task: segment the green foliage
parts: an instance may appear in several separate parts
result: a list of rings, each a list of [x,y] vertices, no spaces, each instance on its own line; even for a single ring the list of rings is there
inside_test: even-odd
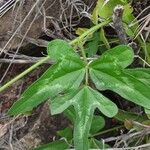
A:
[[[48,51],[47,49],[48,54],[50,57],[52,59],[56,61],[62,60],[69,56],[69,57],[77,55],[76,54],[75,52],[74,54],[73,48],[65,41],[58,39],[55,40],[51,42],[49,42],[48,47]]]
[[[120,5],[126,6],[123,8],[125,9],[125,13],[123,15],[125,16],[122,18],[129,19],[127,16],[128,15],[131,15],[131,9],[130,5],[125,1],[119,0],[111,0],[107,2],[104,0],[98,0],[97,3],[97,4],[93,12],[92,16],[94,24],[97,24],[98,20],[98,17],[106,19],[112,16],[113,12],[113,8],[114,10],[115,6]],[[130,12],[127,12],[129,11],[130,9]],[[127,13],[127,14],[126,16],[126,11]]]
[[[95,53],[97,53],[100,41],[100,37],[98,32],[95,32],[92,37],[92,38],[89,39],[85,47],[86,47],[86,52],[88,55],[88,57],[92,57],[93,56],[97,54]]]
[[[64,139],[68,141],[72,140],[73,136],[73,133],[71,128],[68,127],[64,129],[57,132],[58,135],[64,138],[66,138]]]
[[[45,145],[39,147],[34,149],[35,150],[65,150],[70,147],[69,146],[64,140],[58,140],[60,141],[55,141]]]
[[[110,148],[109,145],[106,144],[101,141],[96,140],[95,138],[91,138],[89,142],[90,144],[90,148],[93,149],[101,149]]]
[[[100,59],[98,59],[90,64],[90,73],[92,81],[95,83],[96,87],[100,90],[107,89],[107,90],[111,90],[119,94],[126,99],[127,99],[133,102],[146,108],[150,108],[150,99],[149,90],[150,86],[149,85],[142,82],[133,76],[126,72],[126,69],[122,69],[128,66],[133,60],[133,54],[130,48],[129,48],[125,51],[126,46],[118,46],[118,47],[113,49],[113,50],[108,51],[102,55]],[[122,57],[123,52],[119,57],[118,53],[122,51],[128,55],[123,55],[126,56],[131,56],[124,60],[125,57]]]
[[[140,24],[138,24],[138,20],[134,17],[133,12],[133,7],[131,5],[131,1],[123,0],[107,0],[109,1],[102,0],[98,0],[97,3],[97,4],[93,11],[92,16],[92,21],[96,26],[102,19],[106,19],[112,17],[113,12],[114,8],[118,5],[122,5],[124,10],[123,13],[122,19],[124,28],[126,33],[130,38],[135,39],[136,37],[137,43],[139,43],[143,52],[143,54],[146,58],[146,60],[149,64],[150,62],[150,58],[149,47],[148,49],[149,42],[145,43],[146,42],[142,40],[144,39],[139,36],[138,35]],[[107,49],[110,48],[109,45],[108,41],[112,39],[106,39],[105,37],[101,39],[105,45]]]
[[[124,121],[129,120],[140,122],[144,122],[143,121],[147,120],[147,119],[146,115],[143,115],[142,117],[136,113],[125,111],[123,110],[119,110],[116,116],[115,117],[116,119],[122,122],[126,122]]]
[[[74,141],[76,146],[77,144],[77,149],[88,149],[88,140],[89,132],[92,120],[94,110],[97,108],[108,117],[113,117],[117,112],[117,106],[106,98],[96,91],[87,86],[85,86],[80,89],[76,91],[71,92],[65,96],[59,97],[53,100],[50,106],[51,108],[51,113],[53,114],[57,114],[62,112],[66,109],[71,105],[73,105],[75,109],[76,115],[76,120],[74,126]]]
[[[141,69],[137,70],[131,69],[124,69],[132,63],[133,59],[133,52],[131,48],[127,46],[121,46],[121,45],[107,51],[98,59],[88,63],[81,60],[80,58],[67,43],[61,40],[55,40],[50,42],[48,46],[48,54],[53,57],[58,62],[48,69],[44,75],[33,84],[24,92],[19,101],[16,102],[9,111],[9,114],[14,115],[28,111],[32,110],[36,106],[45,100],[49,98],[51,99],[50,104],[50,108],[52,115],[61,113],[71,106],[73,106],[75,111],[75,118],[73,122],[74,124],[74,144],[77,150],[87,150],[89,147],[89,139],[88,139],[90,132],[92,133],[96,132],[104,126],[104,119],[99,117],[95,119],[94,123],[92,123],[93,115],[95,109],[98,108],[104,115],[108,117],[112,117],[116,115],[118,111],[116,104],[115,104],[96,90],[87,85],[83,81],[84,78],[90,77],[95,85],[97,89],[102,90],[108,89],[118,93],[123,97],[135,103],[148,109],[150,108],[150,97],[149,92],[150,86],[144,82],[147,79],[138,79],[140,78],[139,74],[143,71],[146,78],[148,75],[148,69]],[[62,130],[58,135],[63,135],[67,139],[71,137],[69,129],[66,128],[67,132],[66,136]],[[61,48],[65,51],[64,46],[68,50],[64,54],[57,56]],[[52,47],[56,51],[52,55],[50,51]],[[94,125],[95,128],[91,128],[91,124]],[[97,126],[100,122],[101,126]]]
[[[101,28],[100,33],[100,38],[103,42],[107,49],[110,49],[110,46],[108,41],[105,35],[105,32],[103,28]]]
[[[33,107],[37,106],[37,105],[46,100],[49,98],[53,98],[54,97],[60,93],[68,89],[77,89],[83,79],[84,75],[84,64],[80,59],[79,57],[75,56],[71,56],[70,53],[66,53],[65,57],[63,57],[61,61],[58,62],[47,70],[41,78],[40,78],[27,89],[22,95],[18,102],[14,104],[8,113],[12,115],[15,115],[19,113],[23,113],[29,111],[31,111]],[[61,49],[62,45],[60,43],[58,49],[58,50]],[[58,42],[56,39],[56,43]],[[62,44],[64,43],[62,40]],[[54,42],[53,40],[52,44]],[[72,75],[73,73],[73,77]]]
[[[73,130],[71,126],[57,132],[64,140],[55,141],[35,149],[36,150],[46,150],[51,149],[55,150],[62,149],[66,149],[73,145],[76,150],[87,150],[90,148],[105,148],[110,147],[92,136],[105,127],[105,120],[103,116],[111,118],[113,117],[122,122],[126,123],[126,120],[130,120],[134,121],[143,122],[147,117],[138,118],[135,114],[118,109],[116,104],[101,93],[101,91],[110,90],[118,94],[124,98],[144,108],[148,118],[150,114],[150,68],[140,68],[134,69],[128,68],[132,63],[134,59],[134,53],[130,46],[121,45],[111,48],[111,46],[103,28],[94,32],[89,32],[88,28],[78,28],[76,32],[79,35],[89,33],[83,39],[79,37],[77,40],[77,44],[73,47],[65,41],[57,39],[49,42],[47,50],[48,55],[55,63],[34,83],[22,94],[20,98],[10,109],[8,113],[11,115],[16,115],[30,111],[44,101],[48,100],[50,110],[52,115],[63,113],[67,116],[73,125]],[[93,23],[97,25],[100,18],[106,19],[112,16],[114,7],[119,4],[123,5],[125,10],[123,15],[123,19],[127,34],[134,37],[134,32],[133,28],[129,28],[128,25],[134,18],[132,14],[133,9],[130,6],[126,0],[111,0],[107,3],[103,0],[98,0],[97,5],[92,14]],[[100,52],[103,54],[95,60],[95,56]],[[105,48],[100,49],[99,45],[103,43]],[[81,49],[81,58],[79,54],[75,52]],[[96,109],[101,115],[94,115]],[[127,127],[130,122],[127,122]],[[89,59],[85,57],[91,57]]]
[[[92,135],[96,133],[100,130],[105,127],[105,121],[103,117],[94,115],[93,118],[91,126],[90,133]]]
[[[145,108],[145,113],[146,113],[148,118],[150,119],[150,109]]]
[[[137,79],[146,84],[150,85],[150,68],[136,68],[134,69],[127,69],[126,72],[131,75],[135,77]]]

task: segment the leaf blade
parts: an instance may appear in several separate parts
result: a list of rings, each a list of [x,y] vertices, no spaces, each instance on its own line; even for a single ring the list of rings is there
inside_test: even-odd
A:
[[[114,69],[119,68],[117,67],[125,68],[132,63],[134,56],[133,49],[132,51],[131,47],[123,45],[118,45],[120,46],[117,46],[109,50],[104,53],[103,53],[101,57],[94,61],[90,64],[90,67],[92,67],[96,69],[101,69],[99,68],[103,69],[110,68],[111,70]],[[124,57],[127,56],[129,57]]]
[[[31,110],[42,102],[46,100],[47,98],[51,98],[55,96],[59,93],[63,91],[69,89],[67,88],[74,89],[74,88],[77,89],[84,77],[85,70],[82,61],[75,59],[71,59],[70,61],[70,57],[69,57],[60,62],[56,65],[48,70],[41,78],[34,83],[24,92],[19,100],[15,103],[13,105],[8,112],[8,114],[12,115],[16,115],[20,113],[23,113],[27,111],[31,111]]]
[[[87,86],[84,86],[84,87],[76,91],[74,91],[64,96],[60,99],[60,97],[57,98],[51,102],[50,106],[52,114],[56,114],[60,113],[72,105],[74,106],[76,114],[74,132],[74,142],[77,150],[84,149],[82,150],[87,150],[89,147],[88,138],[91,125],[94,111],[97,108],[103,113],[107,116],[110,117],[114,116],[117,114],[118,110],[117,106],[112,102],[98,92],[94,90]]]
[[[111,70],[97,70],[93,68],[91,69],[90,70],[90,75],[93,81],[98,89],[102,90],[106,89],[111,90],[119,94],[126,99],[131,101],[137,104],[146,108],[150,108],[150,97],[149,92],[150,86],[143,83],[132,76],[121,70],[115,70],[117,71]]]
[[[49,149],[54,150],[61,150],[59,149],[64,150],[70,147],[69,146],[64,140],[57,140],[59,141],[55,141],[48,144],[42,145],[40,147],[33,149],[36,150],[51,150]]]
[[[48,43],[47,52],[51,59],[56,60],[54,61],[58,61],[62,59],[67,56],[72,55],[77,56],[70,44],[63,40],[59,39],[55,39]]]
[[[139,80],[146,84],[149,84],[150,86],[150,68],[138,68],[134,69],[126,69],[125,72],[126,72],[134,77]]]

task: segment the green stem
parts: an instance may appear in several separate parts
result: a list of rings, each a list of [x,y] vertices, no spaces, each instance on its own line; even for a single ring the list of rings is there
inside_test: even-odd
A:
[[[89,72],[88,71],[89,69],[87,64],[86,69],[85,80],[85,84],[88,85],[89,85]]]
[[[23,77],[30,72],[35,69],[40,65],[47,61],[48,61],[49,57],[50,56],[48,56],[44,58],[35,64],[33,65],[29,68],[23,72],[7,83],[0,88],[0,92],[4,91],[6,89],[12,85],[14,83]],[[110,23],[110,20],[107,20],[91,28],[85,32],[83,34],[72,41],[69,42],[70,45],[73,45],[82,41],[85,37],[94,32],[100,28]]]
[[[124,125],[119,125],[121,126],[114,127],[107,130],[102,131],[92,135],[90,136],[92,137],[104,134],[111,132],[115,130],[117,130],[124,127]]]
[[[137,39],[140,44],[142,48],[147,62],[150,63],[150,58],[146,45],[145,41],[143,41],[138,35]]]
[[[85,51],[83,46],[81,42],[80,47],[83,58],[84,61],[87,65],[88,63]]]
[[[100,28],[110,23],[111,20],[107,20],[91,28],[85,32],[80,36],[75,39],[71,42],[69,43],[72,45],[73,45],[80,42],[87,36],[96,31]]]
[[[85,51],[83,45],[83,43],[79,43],[80,48],[83,58],[84,61],[86,65],[86,69],[85,78],[85,85],[88,85],[88,62]]]
[[[99,149],[99,148],[98,144],[93,140],[95,139],[92,139],[93,142],[97,149]]]
[[[33,65],[29,68],[20,74],[10,81],[0,88],[0,92],[4,91],[4,90],[20,79],[30,72],[36,68],[40,65],[42,64],[50,58],[48,56],[44,58],[40,60],[40,61]]]

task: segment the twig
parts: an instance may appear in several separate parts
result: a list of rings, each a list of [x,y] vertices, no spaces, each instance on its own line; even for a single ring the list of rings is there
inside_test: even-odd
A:
[[[12,142],[13,132],[13,123],[10,127],[10,129],[9,134],[10,132],[9,141],[9,145],[11,150],[15,150],[13,148]]]
[[[111,132],[116,131],[114,130],[118,130],[124,127],[123,125],[119,125],[121,126],[117,126],[103,131],[101,131],[97,133],[92,135],[92,137],[93,137],[105,134]]]
[[[102,149],[99,150],[150,150],[148,149],[150,146],[150,143],[146,143],[148,144],[144,144],[139,146],[134,147],[120,148],[109,148],[107,149],[108,148]],[[74,149],[67,149],[70,150],[76,150]],[[147,148],[147,149],[140,149],[142,148]],[[93,150],[97,150],[95,149],[90,149]]]
[[[145,23],[143,24],[142,22],[142,27],[141,28],[135,37],[135,40],[137,38],[140,33],[141,35],[141,33],[146,27],[150,22],[150,14],[146,16],[148,17],[145,19]],[[149,28],[150,28],[150,27],[149,26]]]
[[[28,37],[29,36],[24,37],[24,36],[20,34],[16,34],[17,36],[18,37],[22,39],[24,38],[26,41],[40,47],[47,47],[48,43],[48,41],[40,39],[36,39]]]
[[[143,128],[150,128],[150,126],[149,125],[145,125],[141,123],[136,121],[132,121],[133,125]]]
[[[143,13],[150,8],[150,6],[147,7],[144,10],[142,10],[142,12],[140,12],[140,14],[130,23],[129,27],[131,27],[143,20],[143,17],[141,19],[138,19],[142,14]],[[142,19],[142,20],[141,20]]]
[[[148,66],[149,68],[150,66],[150,64],[143,59],[143,58],[138,55],[133,56],[136,58],[139,58],[142,62],[143,60],[144,64]]]
[[[22,21],[18,28],[16,30],[7,42],[0,53],[0,56],[2,54],[5,49],[15,36],[16,34],[16,32],[17,34],[19,30],[20,32],[20,30],[24,24],[25,22],[29,17],[32,13],[35,8],[38,4],[40,0],[37,0],[32,7],[26,16]]]
[[[132,138],[135,137],[133,138],[137,137],[136,138],[140,136],[143,136],[143,134],[146,135],[150,134],[150,128],[146,128],[146,129],[133,133],[128,134],[124,134],[116,137],[111,137],[103,140],[106,142],[110,142],[115,141],[121,139],[127,140]]]
[[[14,59],[12,63],[15,64],[30,64],[38,62],[41,58],[33,60],[29,60],[23,59],[25,60],[21,59]],[[10,59],[0,59],[0,63],[9,63],[13,60]],[[50,61],[48,61],[44,63],[48,64],[52,64],[55,62]]]
[[[114,26],[117,33],[119,39],[121,43],[127,45],[128,43],[125,31],[124,30],[122,20],[123,10],[123,6],[119,5],[117,5],[114,9],[113,16],[112,17]]]
[[[8,1],[3,5],[0,7],[0,18],[13,7],[16,2],[18,2],[18,0],[10,0]]]
[[[34,22],[38,16],[40,14],[36,13],[28,28],[23,37],[15,53],[16,54],[17,54],[22,44],[30,29]],[[13,58],[12,59],[12,60],[8,66],[0,81],[1,84],[2,82],[10,68],[14,59],[15,59],[15,54]],[[46,0],[44,0],[44,1],[41,7],[40,8],[41,10],[44,4],[45,4]],[[14,33],[16,32],[13,33],[15,34],[18,32]],[[11,39],[10,37],[9,41]],[[7,45],[6,43],[5,47]],[[37,0],[37,1],[38,1],[39,0]],[[36,3],[36,2],[35,1],[35,3]],[[38,3],[37,4],[38,6]],[[33,6],[33,8],[34,8],[34,7]],[[18,28],[19,28],[19,27],[18,26]],[[17,31],[17,30],[16,29],[16,31]],[[13,38],[13,35],[12,36]],[[4,48],[3,47],[3,49],[4,49]],[[1,52],[0,51],[0,53],[1,53]]]

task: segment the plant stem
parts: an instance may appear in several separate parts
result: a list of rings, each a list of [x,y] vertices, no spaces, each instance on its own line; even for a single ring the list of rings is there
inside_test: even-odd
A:
[[[47,61],[48,61],[49,57],[50,56],[48,56],[44,58],[35,64],[33,65],[29,68],[23,72],[7,83],[0,88],[0,92],[4,91],[6,89],[12,85],[14,83],[23,77],[30,72],[35,69],[42,64]],[[110,20],[107,20],[91,28],[85,32],[80,36],[73,40],[68,43],[71,45],[73,45],[80,42],[87,36],[90,34],[91,34],[100,28],[110,23]]]
[[[142,41],[140,37],[137,38],[137,39],[141,45],[142,48],[147,62],[148,62],[149,65],[150,63],[150,58],[147,48],[146,44],[144,40]]]
[[[83,45],[83,44],[80,40],[79,43],[80,41],[79,45],[83,58],[84,61],[86,65],[85,79],[85,85],[88,85],[88,62],[85,51]]]
[[[71,40],[70,44],[73,45],[80,42],[87,36],[96,31],[100,28],[110,23],[111,20],[107,20],[91,28],[85,32],[83,34],[72,41]]]
[[[88,85],[89,83],[89,74],[88,69],[89,71],[88,65],[87,63],[86,69],[85,80],[85,84]]]
[[[83,44],[81,44],[83,43],[79,44],[83,58],[84,61],[87,65],[88,63],[85,51],[84,50]]]
[[[46,57],[40,60],[40,61],[33,65],[29,68],[20,74],[10,81],[0,88],[0,92],[1,92],[7,88],[20,79],[30,72],[36,68],[40,65],[42,64],[50,58],[48,57]]]
[[[120,125],[120,126],[115,127],[102,131],[92,135],[90,136],[92,137],[100,135],[105,134],[109,132],[111,132],[115,130],[117,130],[123,127],[124,127],[124,125]]]

